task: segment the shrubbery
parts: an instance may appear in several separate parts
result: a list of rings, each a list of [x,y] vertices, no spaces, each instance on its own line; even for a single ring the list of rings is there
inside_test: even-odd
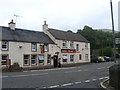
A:
[[[19,64],[20,63],[14,62],[16,63],[12,63],[14,64],[9,67],[6,67],[1,70],[4,72],[13,72],[22,71],[22,69]]]

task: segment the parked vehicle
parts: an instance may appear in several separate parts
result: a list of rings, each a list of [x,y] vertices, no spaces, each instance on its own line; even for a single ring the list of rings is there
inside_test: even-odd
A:
[[[91,61],[93,63],[98,62],[98,58],[96,57],[94,58],[92,58]]]
[[[105,62],[105,59],[101,56],[98,57],[98,58],[100,62]]]
[[[106,62],[107,62],[111,61],[111,58],[106,56],[102,57],[104,58]]]
[[[94,62],[95,63],[104,62],[106,60],[102,57],[100,56],[98,57],[92,58],[91,60],[92,64]]]

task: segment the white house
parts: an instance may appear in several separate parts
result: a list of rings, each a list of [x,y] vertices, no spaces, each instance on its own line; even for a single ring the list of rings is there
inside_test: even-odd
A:
[[[89,63],[90,61],[90,45],[89,41],[85,39],[82,35],[70,32],[67,32],[49,28],[45,20],[43,27],[43,32],[28,30],[23,29],[15,28],[15,24],[12,19],[12,21],[9,23],[9,27],[0,26],[0,36],[3,36],[1,37],[0,38],[0,58],[2,67],[5,67],[6,65],[6,61],[10,60],[11,65],[16,62],[19,63],[20,66],[24,68],[31,67],[42,67],[47,66],[58,67],[58,62],[60,61],[63,66],[66,65],[70,64]]]

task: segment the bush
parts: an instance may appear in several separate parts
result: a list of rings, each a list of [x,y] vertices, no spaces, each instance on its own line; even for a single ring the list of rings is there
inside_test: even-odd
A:
[[[15,62],[17,63],[15,63],[9,67],[9,71],[13,72],[16,71],[21,71],[22,69],[19,64],[20,63]]]
[[[16,72],[24,70],[20,67],[19,63],[15,62],[16,63],[12,63],[14,64],[9,67],[6,67],[1,70],[4,72]]]

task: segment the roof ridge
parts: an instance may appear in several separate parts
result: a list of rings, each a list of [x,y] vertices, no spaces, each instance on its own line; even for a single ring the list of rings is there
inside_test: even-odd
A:
[[[17,30],[26,31],[35,32],[44,33],[41,31],[35,31],[31,29],[26,29],[18,28],[14,28]],[[4,26],[0,26],[1,27],[5,28],[9,28],[10,27]]]
[[[73,32],[69,32],[62,30],[50,28],[47,29],[50,30],[52,29],[53,30],[64,32],[68,33],[72,33],[77,34]]]

